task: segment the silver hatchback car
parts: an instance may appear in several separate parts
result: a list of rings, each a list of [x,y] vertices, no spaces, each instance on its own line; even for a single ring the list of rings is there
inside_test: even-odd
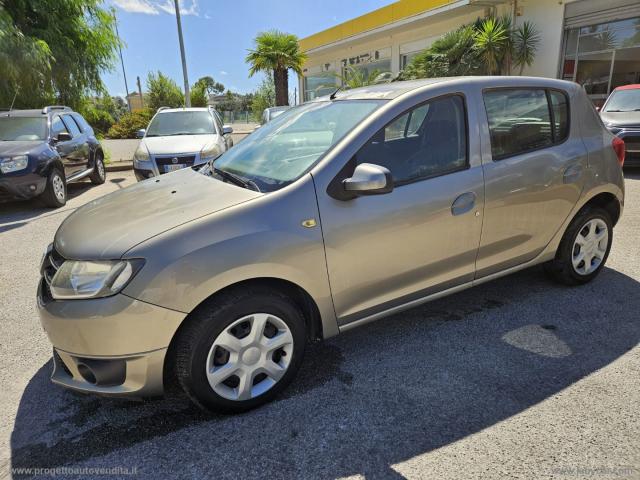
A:
[[[624,200],[623,174],[624,146],[605,128],[582,88],[574,83],[541,78],[477,77],[398,82],[342,92],[290,109],[199,171],[189,168],[150,179],[86,204],[64,220],[43,260],[37,299],[42,323],[54,347],[53,382],[72,389],[106,395],[142,397],[162,394],[166,383],[176,381],[197,404],[211,410],[244,411],[274,398],[292,379],[301,365],[306,342],[329,337],[379,318],[537,264],[562,283],[575,286],[592,280],[605,265]]]

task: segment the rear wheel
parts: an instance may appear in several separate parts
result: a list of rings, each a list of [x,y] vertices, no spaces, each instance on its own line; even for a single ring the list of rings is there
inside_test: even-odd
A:
[[[588,208],[577,215],[571,223],[564,235],[557,252],[555,259],[545,265],[545,269],[555,280],[568,285],[577,285],[586,283],[594,279],[604,266],[609,254],[613,237],[613,229],[610,215],[606,210],[599,208]]]
[[[106,179],[106,173],[103,156],[102,152],[96,152],[95,156],[94,169],[92,173],[89,177],[93,184],[103,184]]]
[[[46,206],[57,208],[64,206],[66,204],[67,196],[66,180],[62,171],[58,168],[54,167],[49,174],[44,192],[41,194],[40,199]]]
[[[229,412],[240,412],[254,408],[271,400],[288,385],[297,372],[302,361],[306,342],[305,323],[302,313],[292,300],[276,291],[264,288],[256,287],[249,289],[225,294],[194,312],[177,339],[176,348],[176,376],[183,389],[195,403],[206,409]]]

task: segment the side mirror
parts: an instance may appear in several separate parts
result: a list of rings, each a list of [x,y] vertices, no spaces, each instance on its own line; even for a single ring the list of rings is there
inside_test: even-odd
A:
[[[233,134],[233,128],[229,125],[223,125],[222,132],[223,135]]]
[[[70,133],[66,132],[59,132],[56,137],[56,142],[64,142],[72,140],[72,137]]]
[[[393,181],[391,173],[387,168],[374,164],[365,163],[357,165],[351,178],[343,180],[343,186],[345,191],[358,195],[368,195],[390,193],[393,189]]]
[[[601,111],[601,107],[597,106],[595,108],[597,112],[600,112]]]
[[[144,129],[138,129],[136,133],[136,138],[143,138],[146,132],[146,130]]]

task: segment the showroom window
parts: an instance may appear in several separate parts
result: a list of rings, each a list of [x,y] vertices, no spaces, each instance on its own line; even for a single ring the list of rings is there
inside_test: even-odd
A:
[[[325,72],[320,74],[307,76],[304,77],[304,99],[306,102],[315,98],[330,94],[337,88],[336,77],[335,72]]]
[[[601,106],[610,92],[618,86],[627,84],[640,82],[640,17],[629,19],[569,29],[565,31],[564,54],[561,75],[562,79],[573,81],[583,85],[589,96],[596,105]]]

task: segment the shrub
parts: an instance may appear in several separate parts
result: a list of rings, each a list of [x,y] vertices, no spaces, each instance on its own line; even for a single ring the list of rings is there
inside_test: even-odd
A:
[[[128,113],[123,114],[119,121],[112,126],[107,133],[107,137],[113,139],[131,139],[136,138],[136,132],[140,129],[146,129],[154,113],[149,109],[144,109]]]

